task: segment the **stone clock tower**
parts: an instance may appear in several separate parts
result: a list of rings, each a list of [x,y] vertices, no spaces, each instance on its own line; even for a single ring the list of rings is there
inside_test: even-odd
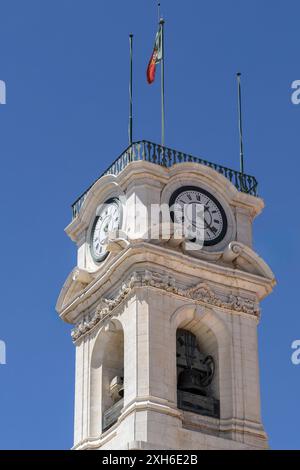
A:
[[[273,273],[252,248],[252,221],[263,209],[263,201],[257,195],[256,178],[147,141],[133,143],[73,205],[73,219],[65,231],[78,247],[77,264],[66,280],[57,303],[57,310],[61,319],[74,325],[72,337],[76,350],[76,371],[74,449],[264,449],[269,447],[261,420],[257,334],[260,312],[259,302],[272,291],[275,281]],[[184,218],[180,210],[184,205],[197,206],[204,207],[204,247],[195,248],[193,239],[182,229]],[[158,207],[162,210],[153,225],[153,214]]]

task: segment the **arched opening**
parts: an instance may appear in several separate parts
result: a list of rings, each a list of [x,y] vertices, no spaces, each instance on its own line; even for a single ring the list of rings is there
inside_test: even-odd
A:
[[[113,320],[107,326],[101,330],[96,340],[92,356],[91,369],[91,422],[90,429],[92,435],[97,435],[111,427],[117,421],[123,407],[124,377],[124,335],[122,326],[120,322]]]
[[[173,400],[178,403],[178,378],[181,371],[177,366],[177,361],[176,352],[177,347],[176,334],[179,329],[184,329],[194,334],[197,340],[197,346],[200,352],[205,356],[212,356],[214,362],[215,370],[210,384],[207,389],[207,396],[219,402],[219,414],[215,414],[215,418],[226,419],[231,419],[235,414],[235,395],[233,389],[232,342],[232,338],[231,331],[222,317],[222,312],[219,313],[210,308],[192,304],[188,304],[180,307],[174,311],[170,320],[173,334],[172,349],[173,366],[172,367],[172,382],[177,393]],[[194,412],[199,414],[205,414],[205,410],[194,410]],[[193,419],[198,420],[194,415]]]
[[[218,354],[217,340],[213,332],[200,322],[197,322],[194,326],[190,324],[177,329],[176,336],[176,357],[177,379],[177,400],[178,408],[195,413],[216,418],[220,417]]]

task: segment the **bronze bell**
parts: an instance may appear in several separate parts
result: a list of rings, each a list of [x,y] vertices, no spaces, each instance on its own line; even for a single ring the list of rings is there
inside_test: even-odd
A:
[[[197,395],[201,395],[206,396],[207,394],[205,389],[202,384],[203,379],[202,378],[200,372],[194,369],[190,368],[186,368],[179,374],[178,383],[178,389],[184,391],[192,393]]]

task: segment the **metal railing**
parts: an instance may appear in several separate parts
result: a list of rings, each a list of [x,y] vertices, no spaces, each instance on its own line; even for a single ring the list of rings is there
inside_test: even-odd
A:
[[[178,408],[183,410],[188,411],[199,414],[205,416],[210,416],[216,418],[220,418],[220,401],[212,397],[208,397],[194,394],[186,391],[177,390],[177,396]]]
[[[124,403],[124,399],[122,398],[111,406],[110,408],[103,413],[102,430],[103,432],[113,425],[118,419],[121,413]]]
[[[228,179],[239,191],[255,196],[257,196],[257,188],[258,184],[256,178],[221,165],[209,162],[201,158],[197,157],[154,143],[143,140],[134,143],[125,150],[110,166],[107,170],[103,172],[95,182],[72,204],[72,212],[73,220],[79,213],[82,205],[91,187],[102,177],[109,174],[117,175],[130,163],[134,161],[146,161],[169,168],[176,164],[180,163],[189,162],[201,164],[210,167]]]

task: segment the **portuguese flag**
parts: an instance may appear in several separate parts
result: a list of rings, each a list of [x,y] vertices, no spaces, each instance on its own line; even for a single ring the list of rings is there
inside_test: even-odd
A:
[[[152,84],[155,79],[156,66],[162,59],[162,25],[160,22],[159,29],[156,35],[155,42],[153,50],[147,69],[147,80],[148,84]]]

